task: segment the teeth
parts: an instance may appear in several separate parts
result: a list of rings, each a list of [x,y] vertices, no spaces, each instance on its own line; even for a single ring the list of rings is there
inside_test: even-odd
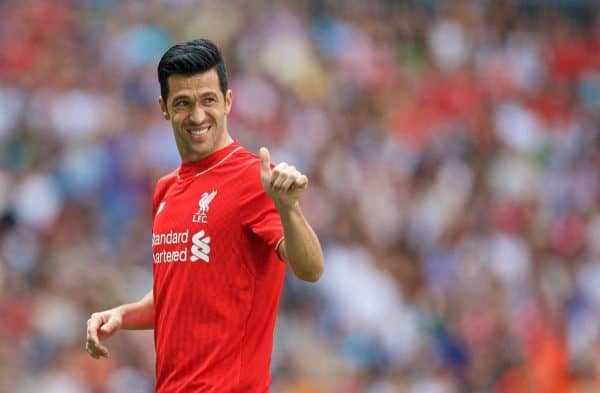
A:
[[[197,130],[189,130],[190,133],[195,136],[200,136],[206,134],[208,131],[208,127],[207,129]]]

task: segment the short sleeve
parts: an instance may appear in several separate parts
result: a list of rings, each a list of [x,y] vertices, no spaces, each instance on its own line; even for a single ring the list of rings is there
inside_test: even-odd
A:
[[[152,223],[158,211],[161,207],[160,204],[163,203],[163,199],[170,186],[173,184],[176,178],[176,172],[173,172],[159,179],[155,187],[155,188],[152,200],[152,217]]]
[[[272,200],[264,190],[260,178],[260,163],[258,159],[243,171],[242,187],[240,187],[240,211],[241,223],[243,227],[263,240],[274,252],[283,237],[283,230],[279,214],[274,205]]]

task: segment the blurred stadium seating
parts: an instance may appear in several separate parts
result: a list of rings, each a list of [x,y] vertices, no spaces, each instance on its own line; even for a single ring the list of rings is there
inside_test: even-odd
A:
[[[268,145],[275,161],[290,161],[309,175],[310,187],[302,206],[321,238],[326,256],[326,273],[319,283],[310,286],[288,276],[279,315],[273,363],[273,393],[317,393],[600,392],[600,9],[596,0],[366,1],[351,0],[271,1],[0,0],[0,391],[22,393],[144,393],[153,391],[154,350],[151,332],[123,332],[108,341],[111,358],[96,362],[84,352],[85,321],[91,312],[141,297],[151,286],[150,197],[156,180],[179,164],[169,124],[162,120],[157,103],[156,63],[163,51],[175,42],[200,37],[211,38],[224,49],[234,93],[234,108],[228,123],[232,135],[253,150]]]

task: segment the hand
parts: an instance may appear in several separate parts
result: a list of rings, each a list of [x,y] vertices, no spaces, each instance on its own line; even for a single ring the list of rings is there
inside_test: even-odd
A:
[[[93,358],[98,359],[101,357],[109,357],[109,350],[99,342],[111,336],[122,327],[122,315],[118,308],[92,314],[87,323],[87,329],[86,350]]]
[[[306,176],[301,173],[293,166],[291,166],[284,162],[277,165],[271,170],[271,164],[269,151],[265,147],[261,147],[260,151],[261,169],[261,181],[266,193],[272,198],[277,208],[285,207],[283,208],[293,207],[297,202],[308,186],[308,180]]]

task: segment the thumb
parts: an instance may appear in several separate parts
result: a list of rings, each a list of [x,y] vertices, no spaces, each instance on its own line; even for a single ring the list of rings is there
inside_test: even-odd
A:
[[[264,172],[270,173],[271,168],[270,167],[271,160],[270,159],[270,154],[267,148],[263,147],[260,148],[260,152],[261,170]]]
[[[118,327],[119,323],[118,322],[115,318],[110,318],[107,322],[100,327],[100,329],[101,333],[105,335],[109,335],[113,333]]]

